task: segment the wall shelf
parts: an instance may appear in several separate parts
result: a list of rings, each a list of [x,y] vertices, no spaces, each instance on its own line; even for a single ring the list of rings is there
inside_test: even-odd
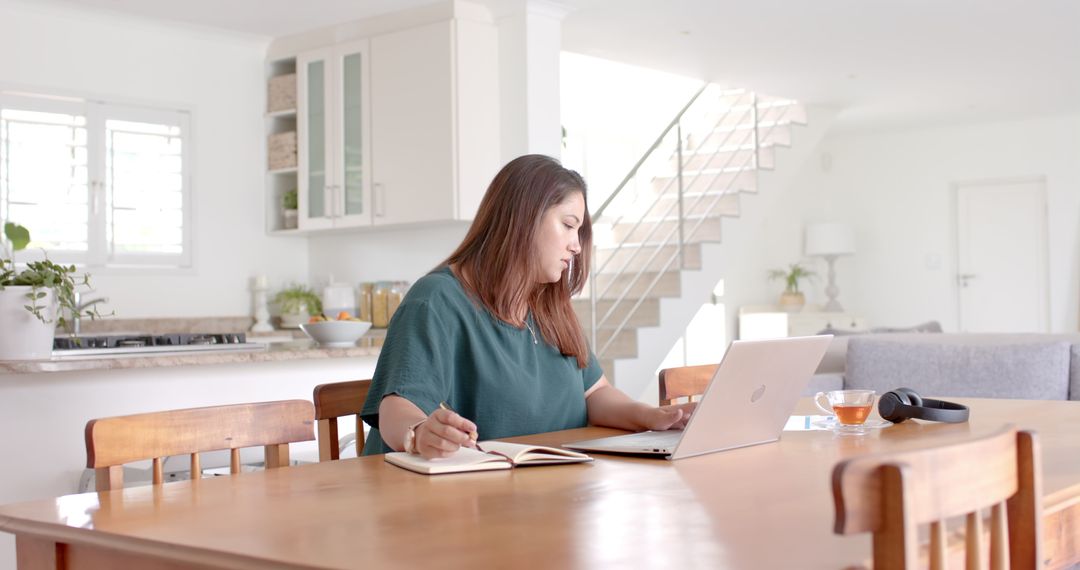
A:
[[[283,237],[294,236],[300,236],[305,235],[309,233],[304,230],[296,229],[279,229],[268,231],[268,235],[273,236]]]

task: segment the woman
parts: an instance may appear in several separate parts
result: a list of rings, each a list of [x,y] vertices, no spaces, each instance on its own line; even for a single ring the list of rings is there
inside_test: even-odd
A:
[[[692,412],[693,404],[655,408],[635,401],[610,385],[588,347],[571,304],[571,294],[579,293],[589,272],[591,226],[582,177],[547,156],[526,155],[509,162],[494,178],[461,245],[442,265],[415,283],[394,314],[375,372],[373,384],[361,415],[372,428],[363,452],[367,455],[402,449],[428,458],[445,457],[480,438],[493,439],[595,425],[634,430],[682,429]]]

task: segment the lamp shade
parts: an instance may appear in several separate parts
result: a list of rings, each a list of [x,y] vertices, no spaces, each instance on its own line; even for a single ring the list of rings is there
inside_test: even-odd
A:
[[[854,233],[850,226],[840,223],[818,223],[808,225],[806,229],[805,244],[805,251],[806,255],[814,256],[851,254],[855,252]]]

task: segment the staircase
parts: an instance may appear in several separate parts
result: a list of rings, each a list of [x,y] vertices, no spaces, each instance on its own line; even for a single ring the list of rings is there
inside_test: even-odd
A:
[[[739,217],[741,196],[757,192],[759,171],[774,168],[776,148],[791,146],[791,126],[807,124],[805,108],[797,102],[708,84],[693,96],[605,202],[592,213],[594,247],[589,283],[580,298],[574,300],[575,309],[608,378],[614,382],[614,361],[638,356],[638,328],[659,326],[661,319],[661,298],[681,296],[685,271],[702,268],[702,243],[720,242],[722,219]]]

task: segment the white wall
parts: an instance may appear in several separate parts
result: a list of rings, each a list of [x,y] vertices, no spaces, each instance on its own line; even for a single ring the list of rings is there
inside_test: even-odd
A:
[[[452,253],[461,242],[470,224],[463,222],[433,225],[421,225],[394,230],[364,231],[342,234],[312,235],[309,245],[310,272],[309,282],[320,288],[325,285],[331,275],[335,280],[356,285],[360,282],[387,280],[405,280],[412,283],[432,269]]]
[[[117,317],[239,315],[252,315],[249,278],[256,273],[268,274],[273,287],[285,281],[307,278],[307,245],[302,239],[270,238],[265,233],[263,193],[264,176],[263,113],[265,97],[263,73],[266,39],[160,23],[76,7],[70,4],[37,6],[27,2],[0,2],[0,80],[4,85],[145,104],[180,105],[192,109],[193,193],[195,211],[193,269],[179,272],[153,271],[123,274],[93,271],[93,281],[98,293],[109,297]]]
[[[561,122],[567,133],[561,160],[565,166],[581,173],[589,187],[589,210],[596,211],[614,191],[631,169],[702,85],[700,80],[563,51],[561,58]]]
[[[871,326],[906,326],[933,319],[941,322],[946,331],[957,331],[955,209],[951,184],[966,181],[1033,176],[1047,177],[1051,332],[1077,331],[1080,305],[1080,117],[1076,114],[1008,122],[830,136],[821,141],[814,159],[808,160],[795,180],[760,223],[775,230],[765,234],[776,238],[742,246],[757,252],[757,263],[732,267],[727,282],[739,281],[739,296],[726,298],[730,310],[742,304],[772,303],[781,284],[766,282],[762,269],[802,259],[801,232],[807,222],[832,220],[850,223],[856,230],[857,254],[837,261],[838,284],[844,309],[866,316]],[[808,302],[824,302],[824,277],[809,286]],[[825,264],[820,260],[810,260],[824,276]]]

